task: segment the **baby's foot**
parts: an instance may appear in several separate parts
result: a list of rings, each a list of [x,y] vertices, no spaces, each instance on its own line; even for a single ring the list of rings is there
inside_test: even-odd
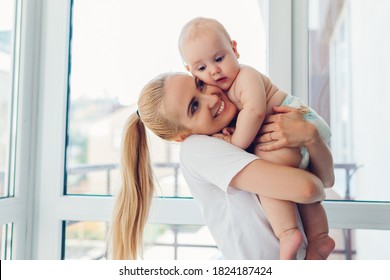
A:
[[[296,228],[292,228],[294,229],[287,230],[286,232],[282,233],[279,239],[280,241],[280,259],[283,260],[295,260],[297,257],[297,252],[299,248],[303,241],[303,238],[301,232]]]
[[[326,260],[335,248],[335,242],[329,235],[325,234],[324,235],[317,237],[319,238],[309,240],[307,249],[306,254],[306,260]]]

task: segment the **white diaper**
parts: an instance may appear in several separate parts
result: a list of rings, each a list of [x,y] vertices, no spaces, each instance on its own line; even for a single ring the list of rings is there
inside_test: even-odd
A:
[[[322,139],[325,143],[329,142],[331,136],[331,132],[328,124],[324,121],[322,117],[317,114],[313,109],[305,105],[300,98],[295,97],[290,95],[288,95],[282,103],[281,106],[288,106],[296,108],[301,108],[301,106],[307,108],[307,112],[303,115],[305,119],[315,125]],[[299,168],[306,169],[309,164],[309,154],[306,147],[301,146],[301,151],[302,159]]]

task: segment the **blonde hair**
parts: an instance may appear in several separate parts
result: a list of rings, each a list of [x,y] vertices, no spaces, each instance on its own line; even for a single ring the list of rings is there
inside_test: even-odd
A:
[[[179,36],[178,44],[180,53],[183,58],[182,45],[185,40],[193,38],[201,34],[206,30],[212,30],[221,32],[229,43],[232,41],[230,36],[225,27],[218,21],[216,19],[203,17],[196,17],[188,22],[184,25]]]
[[[147,139],[146,128],[147,127],[158,136],[165,140],[174,140],[188,136],[189,132],[186,128],[178,124],[174,117],[167,112],[166,113],[164,100],[165,92],[165,83],[168,78],[179,74],[177,73],[165,73],[150,81],[143,89],[139,98],[138,105],[138,113],[133,113],[128,119],[124,131],[121,150],[121,160],[120,164],[121,182],[122,186],[118,195],[115,203],[111,225],[110,238],[110,254],[112,259],[137,259],[140,255],[142,258],[143,238],[143,233],[147,220],[154,192],[154,183]]]

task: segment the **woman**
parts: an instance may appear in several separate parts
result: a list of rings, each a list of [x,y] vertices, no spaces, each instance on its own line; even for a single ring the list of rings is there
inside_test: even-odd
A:
[[[145,131],[145,125],[158,136],[166,140],[183,142],[181,146],[181,168],[194,197],[200,205],[207,225],[224,257],[230,259],[278,259],[279,245],[266,218],[258,199],[257,195],[303,203],[313,203],[324,199],[323,181],[333,180],[333,164],[329,149],[322,141],[314,126],[306,121],[292,108],[280,107],[277,111],[284,114],[271,116],[262,129],[264,134],[259,141],[265,141],[267,133],[272,132],[272,138],[277,141],[269,145],[266,149],[306,146],[311,156],[312,171],[317,177],[310,173],[299,169],[272,164],[214,137],[194,134],[209,134],[213,131],[220,131],[231,123],[237,113],[236,108],[219,88],[198,83],[192,76],[180,73],[172,73],[159,76],[144,87],[138,102],[138,112],[131,115],[125,129],[121,163],[122,187],[115,206],[112,224],[112,258],[117,259],[135,259],[142,254],[142,233],[146,223],[154,189]],[[298,258],[304,258],[304,248],[301,249]]]

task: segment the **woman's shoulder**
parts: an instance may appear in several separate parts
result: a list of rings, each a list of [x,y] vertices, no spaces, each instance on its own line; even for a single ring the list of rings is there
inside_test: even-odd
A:
[[[249,153],[229,143],[218,138],[204,135],[191,135],[184,140],[181,145],[180,152],[180,157],[182,161],[191,160],[201,159],[202,163],[204,161],[211,160],[215,161],[219,158],[224,158],[227,156],[233,156],[235,155],[240,157]]]
[[[195,151],[195,153],[198,148],[206,149],[210,149],[208,147],[226,149],[224,148],[228,147],[232,145],[230,144],[225,141],[218,139],[218,138],[205,135],[192,135],[188,137],[181,143],[181,150],[187,151]]]
[[[210,148],[210,147],[214,146],[217,148],[223,145],[222,141],[214,137],[209,136],[205,135],[192,135],[188,137],[182,142],[180,147],[181,157],[186,156],[184,157],[200,155],[198,154],[202,153],[206,153]]]

